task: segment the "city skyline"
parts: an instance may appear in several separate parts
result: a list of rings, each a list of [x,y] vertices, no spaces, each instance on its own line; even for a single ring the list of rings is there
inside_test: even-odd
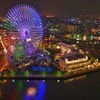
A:
[[[82,0],[56,0],[58,1],[54,0],[30,0],[31,1],[27,0],[16,0],[18,1],[8,0],[10,1],[3,0],[0,4],[0,16],[3,17],[5,16],[6,12],[14,6],[20,4],[28,4],[32,6],[42,15],[57,16],[61,16],[76,17],[83,13],[84,11],[87,14],[95,15],[96,16],[100,16],[100,8],[99,10],[100,6],[99,8],[100,1],[96,0],[91,0],[93,1],[89,0],[86,1]]]

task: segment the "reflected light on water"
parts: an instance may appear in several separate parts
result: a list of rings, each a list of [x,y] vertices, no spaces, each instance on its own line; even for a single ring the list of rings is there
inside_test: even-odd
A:
[[[42,80],[41,81],[29,80],[17,80],[11,79],[13,80],[3,80],[2,83],[0,83],[2,86],[2,88],[0,90],[0,100],[43,100],[45,99],[46,89],[46,85],[47,83]],[[6,84],[3,84],[4,81]],[[6,93],[6,96],[3,94]],[[10,92],[8,91],[6,90],[10,90]]]
[[[26,90],[25,97],[24,95],[24,100],[44,100],[45,95],[46,91],[46,82],[43,82],[42,80],[40,81],[29,81],[28,84],[28,88]]]
[[[2,95],[2,91],[0,89],[0,98]]]
[[[36,88],[32,87],[29,87],[27,90],[27,94],[28,96],[32,96],[36,95],[37,91]]]
[[[6,84],[7,82],[7,80],[3,80],[3,84]]]

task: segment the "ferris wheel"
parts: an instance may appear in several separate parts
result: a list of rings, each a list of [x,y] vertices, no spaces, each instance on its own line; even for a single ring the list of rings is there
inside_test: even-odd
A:
[[[40,42],[43,36],[43,26],[42,21],[39,14],[38,13],[34,8],[29,5],[23,4],[19,4],[21,5],[17,5],[10,9],[8,11],[5,17],[5,23],[4,27],[6,28],[7,32],[6,36],[3,37],[3,40],[7,50],[9,56],[17,60],[20,60],[27,57],[35,54],[35,50],[36,52],[39,48]]]

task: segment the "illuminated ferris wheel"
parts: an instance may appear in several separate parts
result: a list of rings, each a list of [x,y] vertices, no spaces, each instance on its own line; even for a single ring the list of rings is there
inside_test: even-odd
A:
[[[6,36],[3,37],[3,40],[7,50],[9,56],[17,60],[20,60],[28,57],[35,54],[35,50],[36,52],[39,48],[40,42],[42,38],[43,34],[43,27],[41,19],[38,13],[34,8],[30,6],[25,4],[20,4],[22,5],[17,5],[10,9],[7,13],[5,17],[6,21],[5,25],[4,26],[7,30],[8,31],[6,35]]]

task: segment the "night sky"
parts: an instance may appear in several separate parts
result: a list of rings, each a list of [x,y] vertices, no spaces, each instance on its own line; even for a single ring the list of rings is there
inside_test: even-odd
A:
[[[94,14],[92,15],[100,16],[100,0],[0,0],[0,16],[4,16],[6,14],[7,10],[13,7],[14,5],[19,4],[28,4],[32,5],[35,9],[37,9],[40,14],[45,15],[43,14],[50,15],[56,15],[63,16],[67,16],[72,17],[70,16],[76,17],[78,16],[84,12],[87,14]]]

